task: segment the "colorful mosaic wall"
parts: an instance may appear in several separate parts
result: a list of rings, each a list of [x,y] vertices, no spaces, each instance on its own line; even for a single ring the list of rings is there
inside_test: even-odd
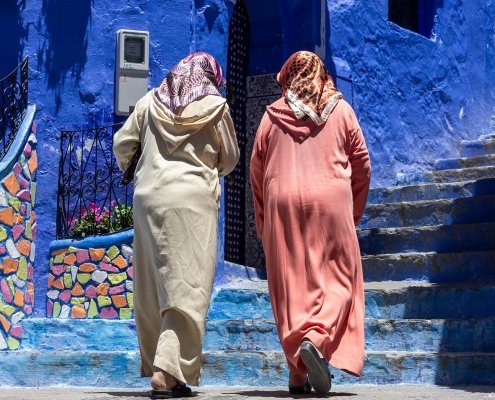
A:
[[[36,125],[33,123],[28,141],[12,167],[8,163],[6,157],[2,162],[9,171],[1,181],[0,190],[0,350],[15,350],[19,348],[22,336],[22,328],[20,321],[25,317],[32,314],[34,301],[33,264],[35,255],[36,221],[36,215],[33,209],[35,201],[36,189],[36,172],[38,168],[36,130]]]
[[[47,317],[80,319],[84,318],[121,319],[128,319],[133,318],[133,248],[128,244],[110,246],[109,248],[99,247],[86,249],[74,247],[67,247],[51,251],[50,270],[48,277],[47,306]]]

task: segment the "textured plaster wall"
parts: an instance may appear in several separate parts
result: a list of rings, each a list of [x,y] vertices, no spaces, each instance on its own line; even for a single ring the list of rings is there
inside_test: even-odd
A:
[[[427,168],[436,158],[455,156],[458,142],[464,138],[474,138],[491,130],[495,90],[492,83],[495,72],[495,47],[492,34],[495,14],[494,0],[449,0],[440,11],[434,28],[436,35],[432,40],[404,30],[387,22],[387,0],[331,0],[327,1],[326,32],[321,33],[321,5],[320,1],[263,2],[259,0],[246,0],[253,34],[250,74],[276,72],[287,56],[302,48],[313,49],[328,40],[324,59],[331,65],[331,56],[343,58],[349,65],[354,78],[354,102],[371,150],[373,162],[373,185],[393,183],[396,173]],[[69,3],[63,0],[7,0],[0,2],[0,32],[4,40],[1,48],[0,76],[4,76],[14,68],[22,55],[30,55],[29,101],[37,106],[39,160],[37,205],[38,223],[35,287],[47,288],[49,244],[55,237],[57,166],[59,155],[59,132],[65,128],[77,128],[121,121],[113,115],[115,52],[115,32],[121,28],[150,30],[150,86],[158,85],[165,73],[179,58],[194,50],[208,50],[226,66],[228,25],[234,2],[230,0],[145,0],[138,3],[128,0],[81,0]],[[34,315],[45,316],[45,291],[37,290]]]
[[[473,138],[492,132],[491,121],[495,96],[494,39],[495,3],[490,0],[449,0],[439,9],[431,39],[403,29],[387,21],[388,9],[387,0],[330,0],[328,4],[331,22],[331,51],[333,56],[341,57],[347,61],[353,73],[355,107],[367,139],[373,162],[373,186],[393,183],[397,172],[412,172],[429,168],[435,159],[458,156],[458,144],[462,139]]]
[[[79,0],[73,3],[62,0],[8,0],[0,3],[0,31],[4,31],[0,55],[7,54],[0,64],[0,76],[4,76],[15,67],[21,54],[30,56],[29,102],[37,105],[36,120],[38,124],[39,144],[39,160],[37,210],[39,216],[35,276],[36,297],[34,315],[45,316],[49,244],[55,237],[56,203],[60,131],[65,128],[77,128],[106,124],[120,121],[113,116],[115,52],[115,32],[122,28],[145,30],[150,31],[150,86],[157,86],[165,74],[180,58],[197,48],[195,42],[193,5],[191,1],[145,1]],[[225,60],[224,48],[215,44],[207,49]]]

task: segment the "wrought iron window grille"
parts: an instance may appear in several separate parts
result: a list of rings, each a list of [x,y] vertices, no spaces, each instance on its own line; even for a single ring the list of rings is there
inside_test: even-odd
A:
[[[27,110],[28,100],[28,57],[26,56],[20,64],[8,75],[4,78],[0,80],[0,161],[5,156],[15,138],[18,131],[21,125]]]
[[[133,184],[123,185],[122,180],[123,174],[119,169],[112,151],[114,133],[121,127],[122,123],[113,125],[72,131],[65,130],[61,132],[58,189],[57,238],[82,238],[87,236],[113,233],[127,229],[132,226],[132,206]]]

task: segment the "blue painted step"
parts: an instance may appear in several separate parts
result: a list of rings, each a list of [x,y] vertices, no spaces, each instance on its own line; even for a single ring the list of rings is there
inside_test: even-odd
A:
[[[371,282],[365,284],[366,312],[366,318],[391,319],[400,319],[407,318],[412,319],[425,318],[429,319],[446,318],[483,318],[495,316],[495,302],[487,302],[486,299],[495,298],[495,283],[448,284],[439,285],[426,282],[406,282]],[[242,319],[272,319],[272,315],[268,293],[266,287],[261,286],[257,289],[221,289],[217,294],[209,313],[209,320]]]
[[[490,318],[495,316],[495,301],[489,300],[495,298],[495,283],[444,284],[434,284],[426,282],[385,282],[369,283],[365,284],[366,318],[387,319],[461,319]]]
[[[137,352],[115,351],[111,352],[77,351],[30,351],[0,352],[0,372],[3,386],[45,387],[55,385],[105,387],[126,387],[149,388],[149,379],[139,377],[139,356]],[[334,383],[389,384],[397,384],[401,383],[454,385],[469,384],[489,385],[495,383],[495,353],[446,353],[424,352],[369,352],[366,356],[364,373],[362,377],[357,379],[333,368],[332,372],[335,376]],[[262,352],[217,351],[204,353],[202,364],[202,385],[283,386],[287,384],[288,372],[284,355],[280,352]]]
[[[450,385],[473,384],[487,385],[495,383],[495,376],[492,372],[495,367],[495,353],[437,353],[425,352],[421,353],[401,352],[370,352],[366,354],[364,371],[361,378],[355,378],[336,369],[332,369],[332,373],[335,377],[332,383],[339,384],[394,384],[405,383]],[[286,385],[288,373],[283,353],[267,352],[252,353],[244,355],[236,353],[214,352],[205,355],[205,363],[203,383],[207,385],[225,385],[226,376],[228,385],[237,385],[239,381],[253,385]],[[215,369],[216,364],[221,366],[219,370]]]
[[[365,324],[366,336],[366,350],[371,351],[465,351],[495,351],[495,317],[475,320],[389,320],[367,319]],[[77,320],[68,321],[64,320],[29,319],[22,322],[26,338],[22,342],[21,351],[34,351],[68,349],[75,351],[92,350],[102,352],[129,351],[138,351],[137,338],[133,321]],[[203,345],[203,351],[233,350],[248,351],[266,351],[281,350],[274,320],[216,320],[207,322],[205,339]]]
[[[461,153],[460,151],[462,157],[470,157],[483,155],[488,154],[495,154],[495,138],[490,136],[490,137],[483,138],[475,140],[462,141],[461,144]]]
[[[434,166],[434,170],[441,170],[454,169],[476,167],[491,166],[495,165],[495,154],[487,154],[483,155],[471,157],[467,157],[448,159],[442,159],[435,161]]]
[[[446,183],[434,183],[418,185],[394,186],[383,188],[374,188],[369,191],[368,204],[377,204],[419,201],[446,199],[452,199],[476,196],[477,195],[491,195],[495,194],[495,178],[488,178],[475,181]]]
[[[454,283],[477,282],[495,281],[495,251],[479,252],[441,253],[430,252],[426,253],[404,253],[369,255],[362,258],[363,264],[364,278],[366,282],[415,280],[419,281],[423,280],[434,283]]]
[[[469,181],[495,177],[495,166],[486,166],[482,167],[476,167],[456,169],[452,169],[433,171],[413,173],[401,174],[397,174],[396,185],[408,185],[422,183],[444,183]]]
[[[388,228],[359,229],[358,236],[362,255],[400,253],[423,252],[432,252],[447,253],[465,251],[489,251],[495,249],[495,222],[489,222],[489,223],[446,225],[420,227]]]
[[[367,206],[360,225],[360,229],[374,228],[441,225],[450,224],[466,224],[495,221],[495,195],[486,195],[463,198],[410,202],[405,202],[385,204],[372,204]]]
[[[423,319],[415,320],[390,320],[366,319],[366,351],[380,351],[439,352],[495,352],[495,317],[485,319],[439,319],[427,320]]]

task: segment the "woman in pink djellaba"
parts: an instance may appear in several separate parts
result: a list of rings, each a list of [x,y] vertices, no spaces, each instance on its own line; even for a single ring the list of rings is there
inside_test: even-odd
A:
[[[312,388],[318,393],[328,393],[332,387],[329,364],[357,377],[362,374],[364,355],[364,299],[363,278],[360,251],[355,229],[364,211],[370,180],[370,161],[364,137],[352,108],[335,87],[331,77],[320,58],[311,52],[301,51],[292,55],[283,66],[277,77],[282,89],[282,97],[267,107],[256,136],[250,166],[250,172],[254,198],[257,232],[262,240],[265,256],[269,291],[279,338],[289,366],[289,391],[294,394],[310,393]]]

